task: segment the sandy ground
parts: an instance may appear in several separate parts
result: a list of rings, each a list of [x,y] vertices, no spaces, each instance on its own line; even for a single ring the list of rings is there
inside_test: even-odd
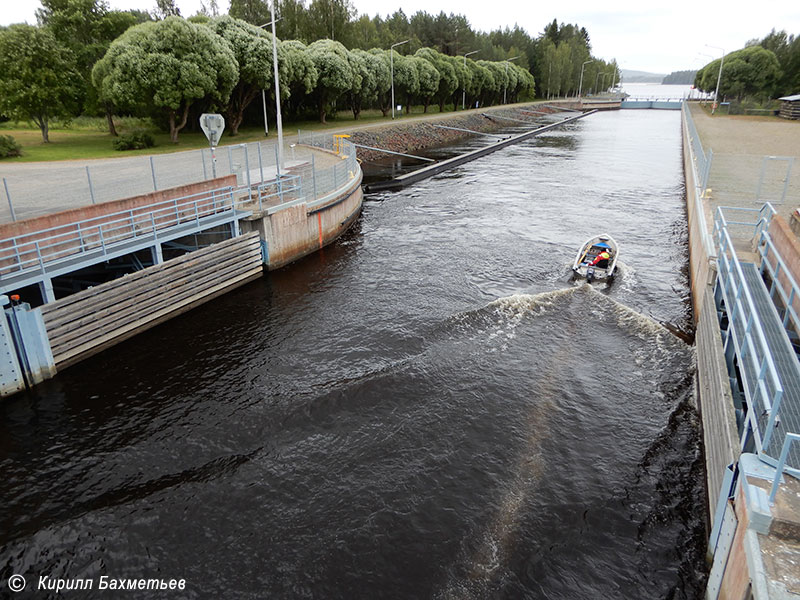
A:
[[[690,109],[705,151],[712,156],[712,165],[707,186],[710,190],[711,207],[728,206],[743,208],[759,208],[767,201],[771,202],[779,214],[788,219],[793,211],[800,205],[800,121],[764,117],[716,115],[712,117],[696,104],[691,104]]]

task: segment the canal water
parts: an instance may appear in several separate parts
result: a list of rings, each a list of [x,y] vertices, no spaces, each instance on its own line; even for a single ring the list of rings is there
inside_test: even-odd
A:
[[[659,323],[690,330],[690,317],[679,111],[621,111],[597,114],[395,193],[366,196],[362,218],[337,244],[65,371],[29,393],[0,404],[0,577],[21,574],[28,578],[145,578],[186,579],[186,590],[162,594],[171,598],[549,598],[701,598],[705,575],[704,495],[699,426],[692,389],[693,350]],[[596,232],[610,233],[621,245],[621,272],[614,284],[589,286],[569,280],[569,266],[580,243]],[[107,597],[96,590],[70,593],[69,597]]]

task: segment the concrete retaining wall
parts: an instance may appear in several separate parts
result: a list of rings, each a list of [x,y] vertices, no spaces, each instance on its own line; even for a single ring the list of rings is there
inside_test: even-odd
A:
[[[698,189],[688,129],[685,120],[683,126],[683,154],[686,188],[686,204],[689,229],[690,272],[693,312],[697,328],[695,340],[696,347],[698,403],[703,427],[706,473],[710,520],[713,521],[724,473],[728,465],[737,461],[739,453],[738,433],[713,292],[716,271],[712,266],[715,257],[709,255],[708,246],[709,242],[707,224],[711,222],[711,216],[702,197],[703,190]]]
[[[267,251],[267,267],[271,270],[279,268],[320,249],[338,238],[352,223],[360,213],[363,196],[361,186],[362,175],[360,169],[347,188],[313,203],[304,202],[287,206],[270,214],[252,217],[242,221],[242,231],[258,231],[261,239],[266,241]]]

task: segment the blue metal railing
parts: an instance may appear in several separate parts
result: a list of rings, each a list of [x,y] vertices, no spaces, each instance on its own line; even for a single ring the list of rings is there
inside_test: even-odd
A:
[[[729,324],[729,344],[733,343],[739,366],[742,383],[750,408],[747,418],[752,430],[757,451],[762,452],[772,436],[784,391],[774,363],[758,313],[757,307],[747,283],[727,228],[718,227],[718,285],[726,306]],[[769,415],[766,424],[759,418],[764,415]]]
[[[770,492],[769,499],[770,504],[774,504],[780,481],[785,468],[791,444],[795,442],[800,442],[800,434],[792,433],[787,433],[785,437],[773,480]]]
[[[764,207],[760,211],[744,209],[728,209],[759,215],[755,221],[731,221],[725,218],[725,208],[717,208],[714,231],[717,242],[717,269],[718,285],[727,309],[730,335],[729,340],[738,359],[742,385],[750,407],[747,416],[759,454],[768,445],[774,431],[784,390],[770,351],[755,301],[748,285],[728,230],[729,226],[734,224],[752,227],[754,233],[761,231],[768,225],[774,211],[771,207]],[[764,415],[768,415],[767,422],[763,422]]]
[[[790,338],[800,339],[800,321],[795,304],[800,298],[800,289],[792,273],[778,252],[767,230],[763,229],[760,233],[758,239],[758,252],[761,257],[760,270],[762,274],[768,273],[770,278],[769,293],[774,302],[777,295],[781,302],[780,310],[783,326]]]
[[[226,187],[122,211],[110,213],[0,240],[0,276],[7,276],[38,269],[44,272],[48,263],[98,250],[105,255],[111,247],[124,242],[145,238],[157,241],[160,232],[176,226],[193,222],[199,226],[202,219],[229,211],[235,219],[235,214],[247,201],[247,197],[238,198],[232,187]]]

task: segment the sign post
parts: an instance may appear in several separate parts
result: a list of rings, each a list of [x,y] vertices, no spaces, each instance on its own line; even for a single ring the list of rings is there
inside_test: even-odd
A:
[[[216,164],[215,149],[224,130],[225,126],[225,121],[223,115],[212,113],[205,113],[200,116],[200,125],[210,144],[212,160],[212,176],[216,179]]]

